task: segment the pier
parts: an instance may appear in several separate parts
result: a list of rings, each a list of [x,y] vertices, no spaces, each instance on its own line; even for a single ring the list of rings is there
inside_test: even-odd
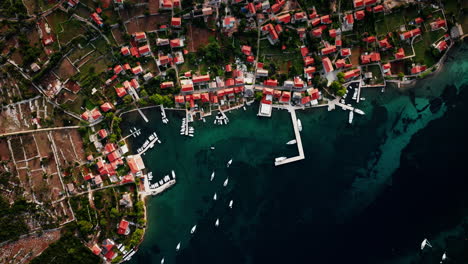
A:
[[[150,187],[148,178],[146,174],[144,176],[144,187],[145,189],[144,194],[149,195],[157,195],[163,192],[167,189],[171,187],[176,183],[176,179],[172,179],[168,181],[156,188],[152,188]]]
[[[365,113],[361,110],[360,110],[357,108],[343,104],[339,102],[340,98],[341,97],[338,97],[328,103],[328,111],[334,110],[336,107],[337,106],[341,107],[344,110],[354,111],[355,113],[363,115]]]
[[[359,80],[359,85],[357,89],[358,89],[357,94],[356,103],[359,103],[361,94],[361,86],[362,82],[363,81]]]
[[[146,123],[150,122],[149,121],[147,118],[140,109],[141,108],[137,108],[137,110],[140,114]]]
[[[288,158],[284,160],[280,161],[275,161],[275,166],[277,166],[305,159],[300,133],[298,126],[297,119],[295,111],[295,109],[291,107],[287,107],[288,111],[290,112],[294,130],[295,135],[296,139],[296,143],[298,148],[298,151],[299,155],[294,157]]]

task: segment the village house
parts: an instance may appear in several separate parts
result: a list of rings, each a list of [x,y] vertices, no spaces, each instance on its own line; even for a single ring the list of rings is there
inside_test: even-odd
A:
[[[133,34],[134,40],[138,42],[145,42],[147,41],[147,37],[145,32],[137,32]]]
[[[412,38],[421,35],[421,31],[420,28],[418,28],[405,32],[401,33],[400,35],[400,39],[403,40],[411,39]]]
[[[323,57],[322,60],[323,68],[325,72],[325,73],[329,73],[333,71],[334,69],[330,59],[327,57]]]
[[[443,28],[446,26],[446,20],[440,19],[440,18],[436,20],[435,21],[430,23],[431,29],[433,31]]]
[[[126,235],[130,234],[129,222],[125,220],[122,219],[118,226],[118,228],[117,233],[121,235]]]

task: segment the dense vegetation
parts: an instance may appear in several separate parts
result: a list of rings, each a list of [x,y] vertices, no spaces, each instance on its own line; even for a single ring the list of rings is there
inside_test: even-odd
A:
[[[34,259],[29,263],[34,264],[51,263],[60,264],[68,264],[72,263],[89,264],[94,264],[100,262],[100,258],[91,253],[91,251],[84,246],[80,240],[73,235],[70,231],[66,231],[62,237],[56,242],[50,245],[41,255]]]
[[[20,235],[27,233],[29,230],[24,220],[22,215],[26,212],[31,205],[24,200],[20,200],[15,202],[11,207],[9,203],[0,196],[0,242],[1,242],[13,239],[18,239]]]

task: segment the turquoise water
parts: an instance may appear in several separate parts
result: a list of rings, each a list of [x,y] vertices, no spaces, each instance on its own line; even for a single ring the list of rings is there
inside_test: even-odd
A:
[[[411,193],[403,198],[388,191],[402,187],[395,182],[400,174],[411,179],[412,173],[401,172],[402,151],[415,140],[414,134],[424,132],[432,120],[444,120],[450,106],[444,103],[437,111],[427,106],[442,94],[448,84],[459,88],[468,83],[468,48],[466,43],[452,53],[443,71],[436,76],[419,82],[415,88],[404,90],[389,86],[384,94],[379,90],[365,89],[361,95],[367,98],[357,106],[366,112],[365,116],[355,115],[353,125],[348,124],[348,113],[341,110],[328,112],[326,108],[296,111],[303,124],[302,137],[306,159],[298,162],[278,167],[273,165],[275,157],[297,155],[297,147],[284,144],[294,137],[290,116],[285,110],[275,110],[271,118],[257,118],[257,105],[227,113],[231,123],[225,126],[213,126],[213,118],[193,123],[195,138],[181,137],[179,133],[183,112],[167,111],[170,124],[162,125],[159,110],[145,111],[151,122],[147,124],[135,113],[126,115],[124,119],[130,126],[142,127],[146,135],[156,131],[163,142],[144,156],[145,164],[155,175],[155,182],[174,169],[177,175],[177,184],[160,196],[150,199],[148,203],[148,227],[145,239],[130,263],[159,263],[163,256],[167,263],[309,263],[313,262],[328,263],[410,263],[419,259],[418,245],[426,235],[443,245],[443,238],[460,228],[461,218],[450,226],[444,226],[438,221],[424,220],[427,230],[405,226],[405,221],[397,221],[408,216],[408,222],[423,216],[406,211],[400,213],[397,209],[388,217],[380,200],[411,201]],[[144,141],[143,136],[132,143],[136,150]],[[190,229],[196,223],[197,227],[196,235],[190,235]],[[181,250],[176,253],[174,248],[181,240]],[[235,202],[232,210],[227,206],[231,198]],[[226,162],[232,158],[234,163],[226,169]],[[215,181],[209,180],[212,171],[216,172]],[[228,176],[229,184],[226,188],[221,185]],[[415,190],[419,189],[421,182],[411,185]],[[217,229],[213,223],[220,218],[220,225]],[[441,141],[429,138],[427,144]],[[218,201],[211,199],[216,191]],[[424,148],[426,144],[421,142],[419,148]],[[386,236],[376,236],[380,232]]]

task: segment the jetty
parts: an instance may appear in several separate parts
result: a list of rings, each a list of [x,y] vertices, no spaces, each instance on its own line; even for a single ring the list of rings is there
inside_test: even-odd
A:
[[[144,194],[149,195],[157,195],[163,192],[167,189],[171,187],[176,183],[176,179],[174,178],[155,188],[151,188],[149,182],[147,174],[145,174],[144,177],[144,190],[145,188]]]
[[[344,110],[354,111],[356,113],[362,115],[364,115],[364,112],[361,110],[352,106],[347,105],[339,102],[340,98],[340,97],[337,98],[328,102],[328,111],[334,110],[336,107],[337,106],[341,107]]]
[[[305,159],[305,157],[303,149],[302,142],[299,129],[296,115],[295,110],[292,106],[287,108],[291,116],[292,121],[295,135],[296,142],[297,144],[299,156],[292,157],[279,161],[275,161],[275,166],[277,166]]]
[[[149,121],[145,115],[143,113],[140,108],[137,108],[137,110],[142,117],[147,124]]]
[[[357,94],[356,103],[359,103],[361,94],[361,86],[362,82],[363,81],[359,80],[359,84],[357,90]]]

